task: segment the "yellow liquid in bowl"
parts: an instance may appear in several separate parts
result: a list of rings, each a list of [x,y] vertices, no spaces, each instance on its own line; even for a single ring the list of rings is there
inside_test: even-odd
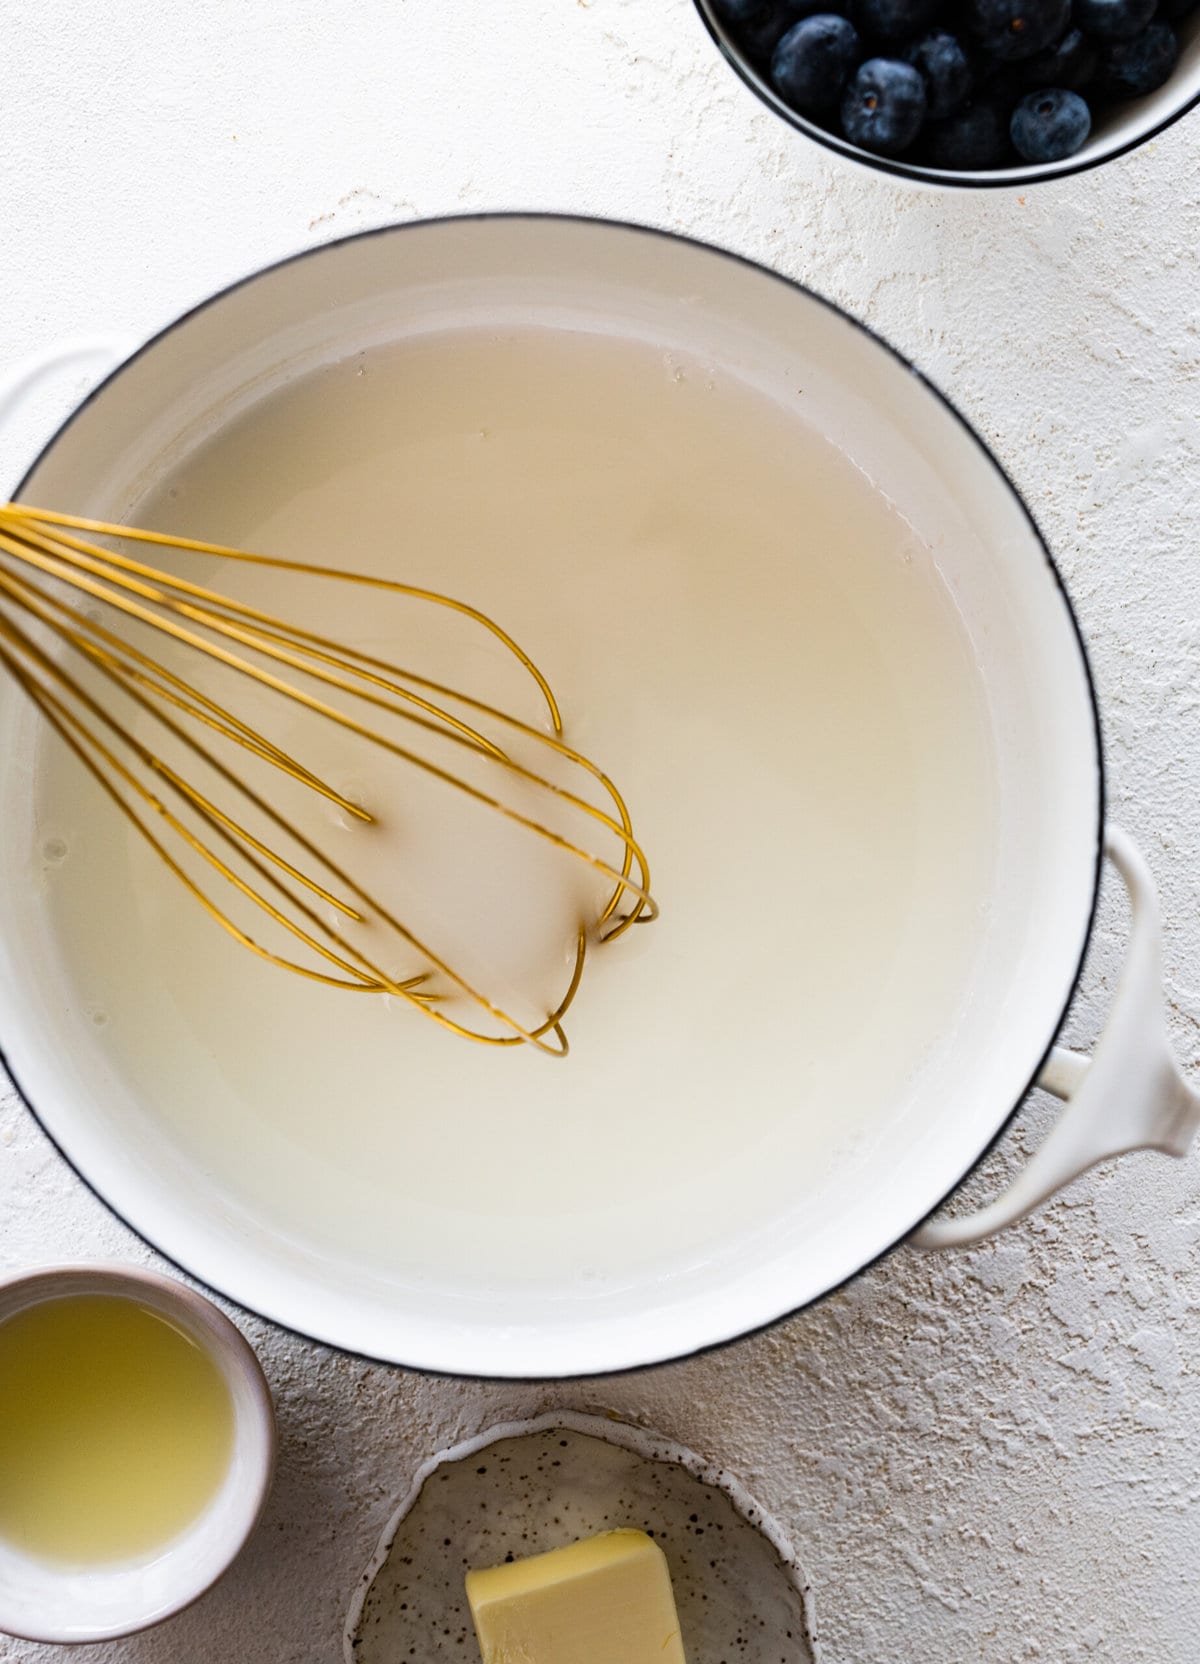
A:
[[[83,1294],[48,1300],[23,1310],[0,1325],[0,1538],[36,1558],[74,1564],[110,1562],[146,1556],[180,1534],[213,1498],[228,1468],[233,1445],[233,1404],[218,1366],[181,1329],[131,1298]]]

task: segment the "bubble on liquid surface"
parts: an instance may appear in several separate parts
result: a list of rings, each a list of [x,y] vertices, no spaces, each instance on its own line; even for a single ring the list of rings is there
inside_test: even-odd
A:
[[[43,859],[50,865],[59,865],[65,860],[69,852],[69,846],[64,838],[56,836],[52,836],[45,839],[42,846]]]
[[[326,807],[329,817],[334,825],[343,830],[351,830],[362,827],[364,823],[360,819],[338,804],[327,800]],[[356,785],[340,783],[331,779],[330,783],[339,794],[343,798],[356,809],[366,811],[365,793]]]

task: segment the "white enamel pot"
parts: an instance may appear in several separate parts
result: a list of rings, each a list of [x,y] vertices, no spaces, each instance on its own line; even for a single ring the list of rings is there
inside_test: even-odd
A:
[[[993,727],[998,785],[995,886],[982,969],[937,1063],[903,1116],[882,1122],[850,1170],[831,1171],[815,1204],[675,1276],[656,1267],[600,1294],[495,1294],[481,1265],[478,1284],[429,1297],[232,1212],[219,1190],[187,1165],[103,1053],[87,1022],[64,1009],[47,922],[29,878],[37,725],[14,688],[0,683],[0,797],[6,812],[0,857],[0,1036],[9,1070],[41,1124],[96,1193],[151,1243],[213,1289],[291,1328],[347,1349],[413,1366],[474,1375],[548,1377],[621,1369],[673,1358],[747,1333],[817,1299],[906,1238],[926,1248],[966,1243],[1016,1221],[1095,1161],[1143,1145],[1182,1155],[1200,1114],[1168,1051],[1161,1002],[1154,884],[1135,846],[1105,820],[1099,724],[1084,649],[1061,581],[1029,512],[987,447],[935,389],[877,338],[826,302],[753,264],[672,235],[594,221],[503,214],[395,227],[322,247],[255,275],[202,305],[120,363],[58,429],[16,490],[32,503],[118,519],[163,464],[287,377],[377,343],[464,325],[604,329],[693,354],[769,391],[803,387],[806,413],[871,476],[933,550],[973,642]],[[1086,950],[1105,850],[1131,893],[1133,916],[1126,972],[1094,1058],[1054,1048]],[[1035,1080],[1067,1100],[1059,1124],[1012,1189],[979,1216],[925,1222],[996,1138]],[[778,1091],[789,1070],[786,1032],[748,1054],[745,1091]]]

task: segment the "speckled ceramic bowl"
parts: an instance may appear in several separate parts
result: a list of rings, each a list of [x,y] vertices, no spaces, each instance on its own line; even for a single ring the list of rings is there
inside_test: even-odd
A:
[[[1078,173],[1115,159],[1156,136],[1200,102],[1200,15],[1194,15],[1179,28],[1181,52],[1177,68],[1165,85],[1151,95],[1103,109],[1087,143],[1075,155],[1055,163],[1018,166],[993,170],[942,170],[914,162],[872,154],[793,110],[773,89],[767,67],[754,64],[737,43],[736,36],[721,19],[712,0],[694,0],[701,18],[726,61],[765,105],[790,126],[837,155],[901,181],[962,189],[1024,187]]]
[[[735,1478],[661,1435],[623,1422],[557,1410],[533,1421],[495,1426],[426,1462],[401,1500],[353,1597],[344,1635],[345,1664],[389,1664],[415,1657],[428,1664],[474,1657],[476,1644],[464,1586],[465,1571],[539,1553],[606,1530],[628,1527],[652,1534],[667,1556],[688,1659],[700,1664],[736,1659],[741,1664],[813,1664],[811,1604],[807,1584],[785,1532]]]

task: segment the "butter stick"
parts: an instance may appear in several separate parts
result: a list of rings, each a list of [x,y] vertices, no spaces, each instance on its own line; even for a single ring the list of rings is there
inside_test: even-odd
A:
[[[616,1530],[534,1557],[468,1573],[465,1584],[484,1664],[686,1664],[667,1562],[661,1548],[641,1530]]]

